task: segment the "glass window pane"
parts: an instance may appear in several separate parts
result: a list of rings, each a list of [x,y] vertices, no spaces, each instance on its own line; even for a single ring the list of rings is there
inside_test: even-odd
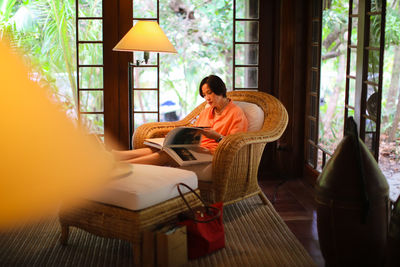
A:
[[[79,20],[78,25],[78,31],[79,41],[101,41],[103,40],[102,36],[103,28],[102,30],[103,22],[101,19],[91,20],[86,19],[84,20]]]
[[[157,88],[157,67],[135,67],[134,70],[134,80],[133,78],[134,84],[134,88]]]
[[[320,60],[319,55],[320,55],[320,51],[318,46],[313,46],[312,49],[312,67],[317,68],[318,68]]]
[[[82,124],[82,125],[88,129],[90,133],[99,134],[104,134],[104,115],[102,114],[81,114],[80,116]]]
[[[236,23],[235,36],[236,42],[258,42],[259,38],[259,23],[254,21],[237,21]]]
[[[257,65],[258,63],[258,45],[256,44],[239,44],[235,46],[235,64],[238,65]]]
[[[316,96],[311,96],[310,107],[310,115],[314,117],[316,116],[317,106],[317,102],[316,98],[317,100]]]
[[[357,45],[358,42],[357,33],[358,17],[353,17],[352,19],[352,23],[351,40],[351,45]]]
[[[375,135],[377,134],[373,133],[366,133],[365,136],[365,140],[364,142],[367,147],[371,152],[372,153],[374,153],[374,149],[375,145],[374,146],[375,141],[374,143]]]
[[[349,107],[348,112],[348,117],[353,117],[354,119],[354,109],[350,109]]]
[[[89,43],[91,44],[79,44],[79,64],[90,65],[102,65],[103,63],[103,44],[99,44],[95,43],[96,44]]]
[[[349,73],[350,75],[355,77],[356,75],[356,65],[357,55],[356,51],[357,52],[355,48],[351,48],[350,51],[350,55],[348,55],[350,58],[350,73]]]
[[[367,102],[366,107],[367,113],[375,122],[377,119],[378,108],[379,98],[379,94],[372,89],[371,91],[369,90],[367,98]]]
[[[380,42],[381,24],[381,16],[379,15],[375,15],[370,17],[370,35],[369,46],[376,47],[380,47]]]
[[[315,122],[314,120],[310,120],[310,126],[309,139],[315,142],[316,141],[316,137],[315,130],[316,132]]]
[[[103,79],[104,81],[103,74],[103,67],[80,67],[79,70],[79,87],[82,89],[97,89],[104,88]]]
[[[157,16],[157,0],[136,0],[134,1],[133,2],[133,17],[136,18],[156,18]]]
[[[366,118],[365,131],[368,132],[376,132],[376,124],[373,120],[367,119]]]
[[[197,90],[192,90],[190,96],[185,99],[191,99],[190,103],[184,102],[183,101],[183,105],[180,103],[178,95],[175,91],[169,90],[171,91],[164,91],[160,96],[160,121],[176,121],[182,118],[187,115],[187,113],[194,109],[187,104],[193,105],[197,104],[196,97],[199,95]],[[183,88],[185,84],[179,85],[182,83],[172,83],[177,88]],[[187,112],[186,113],[184,107],[186,103],[186,107]],[[200,99],[203,101],[205,100],[202,98]]]
[[[320,42],[320,33],[319,28],[320,22],[318,21],[313,21],[312,24],[313,24],[312,27],[312,42]]]
[[[349,89],[348,102],[347,104],[353,107],[355,107],[355,96],[356,80],[354,79],[349,79]]]
[[[308,160],[309,164],[311,164],[314,168],[315,166],[314,167],[315,155],[316,149],[313,145],[309,144],[308,149],[309,147]]]
[[[83,0],[79,0],[78,3],[79,17],[102,17],[102,1]]]
[[[382,0],[371,0],[371,12],[382,12]]]
[[[360,1],[356,0],[353,0],[352,10],[352,14],[358,14],[358,8],[359,4],[357,3]]]
[[[319,18],[320,16],[321,5],[321,1],[319,0],[315,0],[313,1],[312,2],[312,17],[315,18]]]
[[[375,139],[376,135],[376,124],[374,121],[367,119],[365,121],[365,143],[372,153],[374,151],[376,147],[376,143]]]
[[[255,19],[259,18],[259,1],[257,0],[236,0],[236,18],[241,19]]]
[[[368,81],[376,83],[380,82],[379,81],[379,55],[380,55],[379,51],[371,50],[369,51],[368,64]]]
[[[134,90],[134,111],[157,111],[158,109],[158,91],[156,90]]]
[[[158,114],[154,113],[137,113],[135,114],[134,115],[134,128],[135,130],[141,125],[145,123],[153,122],[157,122],[158,120]]]
[[[256,67],[236,67],[235,70],[236,71],[235,76],[236,76],[235,85],[236,88],[257,88],[258,86],[258,68]]]
[[[347,57],[353,54],[348,55],[346,45],[348,15],[349,11],[349,6],[348,1],[344,2],[326,2],[326,7],[323,11],[321,51],[322,55],[320,60],[321,64],[320,76],[319,109],[319,120],[315,122],[316,133],[315,134],[318,140],[318,145],[330,152],[334,151],[343,134],[344,110],[346,87],[346,73]],[[340,33],[337,35],[334,33]]]
[[[80,91],[80,112],[103,112],[104,108],[103,91]]]
[[[313,70],[312,69],[311,76],[311,91],[315,93],[317,92],[318,80],[318,72]]]

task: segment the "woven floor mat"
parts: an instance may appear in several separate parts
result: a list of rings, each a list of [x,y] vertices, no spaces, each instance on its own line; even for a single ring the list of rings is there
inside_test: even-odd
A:
[[[262,205],[258,197],[254,197],[231,205],[224,208],[224,219],[226,235],[226,248],[200,259],[189,262],[188,266],[308,266],[316,266],[304,248],[281,219],[271,205]],[[57,242],[61,231],[58,222],[53,220],[7,233],[0,234],[0,266],[133,266],[132,248],[128,242],[114,239],[101,238],[72,227],[69,239],[68,246],[62,246]]]

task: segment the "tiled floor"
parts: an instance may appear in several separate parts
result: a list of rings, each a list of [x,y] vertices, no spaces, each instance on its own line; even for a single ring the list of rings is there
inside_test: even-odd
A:
[[[260,185],[270,201],[273,202],[274,207],[288,226],[307,250],[318,266],[324,266],[324,260],[319,247],[316,216],[316,205],[313,196],[313,187],[299,179],[295,179],[287,181],[278,187],[275,201],[273,201],[275,190],[281,181],[277,180],[267,181],[261,181]]]

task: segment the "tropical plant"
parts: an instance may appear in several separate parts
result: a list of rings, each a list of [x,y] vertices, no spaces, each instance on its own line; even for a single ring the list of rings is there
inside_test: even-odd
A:
[[[58,98],[68,112],[73,116],[77,113],[75,109],[77,100],[76,91],[75,63],[74,38],[74,20],[75,16],[73,0],[62,1],[60,0],[27,0],[23,1],[9,0],[4,0],[0,7],[0,37],[9,39],[13,47],[25,55],[26,62],[32,71],[32,78],[41,83],[46,83],[51,90],[54,96]]]
[[[200,101],[197,89],[201,79],[210,74],[216,74],[221,76],[227,84],[228,88],[232,88],[232,37],[233,33],[232,16],[232,1],[228,0],[222,1],[187,0],[183,1],[160,1],[160,25],[169,33],[172,38],[170,38],[178,50],[178,55],[166,55],[162,57],[161,74],[161,90],[165,92],[173,91],[178,98],[184,114],[190,112]]]

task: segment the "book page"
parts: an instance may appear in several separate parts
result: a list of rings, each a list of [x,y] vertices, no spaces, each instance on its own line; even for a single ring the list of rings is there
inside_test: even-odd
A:
[[[165,138],[148,138],[150,139],[145,139],[144,144],[157,148],[162,149]]]
[[[187,148],[183,147],[171,147],[171,148],[182,160],[183,161],[191,161],[196,160],[196,159],[192,153]]]
[[[165,151],[181,166],[183,166],[201,163],[207,162],[211,162],[213,157],[211,153],[206,149],[198,146],[196,147],[165,147]]]
[[[201,140],[201,134],[202,130],[200,128],[192,127],[179,127],[170,131],[167,135],[164,142],[164,146],[180,146],[184,145],[195,146],[199,145]]]

